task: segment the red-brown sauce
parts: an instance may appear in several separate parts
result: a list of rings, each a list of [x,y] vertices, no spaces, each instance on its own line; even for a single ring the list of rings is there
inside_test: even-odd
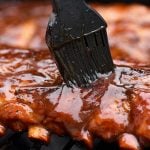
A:
[[[91,145],[93,137],[98,137],[107,140],[115,140],[124,135],[121,141],[123,146],[127,144],[123,141],[129,136],[123,133],[130,133],[129,137],[133,139],[133,143],[136,143],[136,136],[141,144],[146,145],[150,143],[150,80],[149,57],[149,35],[148,31],[150,23],[148,18],[149,8],[145,6],[135,5],[128,6],[124,5],[105,6],[93,5],[104,17],[108,23],[108,31],[112,55],[115,63],[117,64],[114,72],[103,76],[98,80],[94,82],[92,86],[88,88],[70,88],[65,85],[57,69],[56,65],[45,44],[44,37],[49,15],[51,11],[49,3],[27,3],[25,4],[12,4],[0,6],[0,65],[0,134],[4,132],[4,127],[8,127],[18,131],[25,130],[29,130],[29,137],[38,136],[37,138],[47,141],[47,137],[48,132],[44,130],[61,135],[68,134],[77,140],[81,140],[90,145]]]
[[[150,110],[150,71],[146,67],[134,69],[131,67],[121,65],[116,67],[114,72],[107,75],[102,75],[101,78],[94,82],[90,88],[69,88],[63,83],[55,64],[48,50],[25,50],[8,48],[4,48],[0,50],[0,96],[0,122],[8,126],[17,130],[21,130],[26,129],[33,125],[42,126],[50,131],[61,135],[65,134],[69,134],[76,139],[81,140],[90,139],[92,135],[101,137],[107,140],[111,140],[116,138],[121,134],[127,132],[131,133],[149,140],[150,130],[150,122],[149,118]]]

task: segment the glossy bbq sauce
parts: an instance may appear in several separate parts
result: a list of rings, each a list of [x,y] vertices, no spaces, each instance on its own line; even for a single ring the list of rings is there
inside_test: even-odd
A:
[[[121,65],[116,67],[114,72],[107,75],[101,75],[101,78],[94,82],[90,88],[70,88],[65,85],[62,80],[55,64],[48,50],[28,50],[5,48],[1,48],[0,53],[0,122],[4,125],[19,131],[31,128],[33,126],[39,126],[47,130],[51,133],[56,133],[60,135],[70,134],[74,139],[84,141],[86,144],[91,145],[93,138],[96,137],[102,138],[106,140],[114,140],[122,134],[125,133],[130,133],[143,140],[150,141],[150,71],[146,67],[134,69],[131,67]]]

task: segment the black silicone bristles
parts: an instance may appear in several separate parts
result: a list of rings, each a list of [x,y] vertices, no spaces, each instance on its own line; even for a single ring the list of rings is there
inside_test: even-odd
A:
[[[63,77],[65,82],[70,86],[73,84],[81,87],[85,87],[89,85],[99,77],[99,73],[104,74],[102,73],[107,73],[113,70],[114,67],[109,49],[106,30],[105,27],[102,27],[97,30],[88,34],[85,35],[77,39],[71,41],[67,43],[58,49],[54,49],[53,52],[60,72]]]
[[[58,68],[66,84],[70,86],[75,85],[82,87],[86,87],[90,85],[94,81],[101,76],[101,74],[107,73],[113,70],[114,67],[110,53],[107,36],[106,30],[107,24],[100,14],[99,14],[84,2],[84,0],[52,0],[53,11],[50,18],[46,34],[46,42],[50,50],[53,54],[55,58]]]

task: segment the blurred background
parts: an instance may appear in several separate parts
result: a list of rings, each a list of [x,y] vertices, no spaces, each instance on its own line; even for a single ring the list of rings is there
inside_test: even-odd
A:
[[[96,2],[94,1],[98,2],[109,3],[119,2],[132,3],[134,2],[139,3],[143,3],[149,5],[150,5],[150,0],[86,0],[84,1],[91,2]],[[29,0],[0,0],[0,2],[4,2],[15,1],[31,1]],[[34,0],[35,2],[38,1],[42,1],[40,0]],[[47,0],[41,0],[44,1],[49,1]]]
[[[89,4],[101,14],[106,21],[108,25],[108,35],[111,52],[114,60],[138,63],[149,63],[150,57],[150,47],[149,43],[150,39],[150,35],[148,34],[150,27],[150,10],[149,6],[150,0],[86,0]],[[47,49],[47,46],[45,42],[45,34],[49,17],[51,13],[52,9],[50,3],[51,0],[0,0],[1,4],[0,5],[0,44],[24,48],[39,49]]]

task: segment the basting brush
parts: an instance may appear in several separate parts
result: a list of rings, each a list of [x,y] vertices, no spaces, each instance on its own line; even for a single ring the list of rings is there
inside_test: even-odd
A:
[[[99,73],[103,74],[112,71],[114,67],[109,48],[106,30],[107,25],[103,18],[94,10],[87,5],[83,0],[52,0],[53,13],[52,14],[49,21],[46,34],[46,42],[49,48],[54,56],[59,70],[65,82],[70,86],[73,84],[80,87],[84,87],[88,86],[99,77]]]

